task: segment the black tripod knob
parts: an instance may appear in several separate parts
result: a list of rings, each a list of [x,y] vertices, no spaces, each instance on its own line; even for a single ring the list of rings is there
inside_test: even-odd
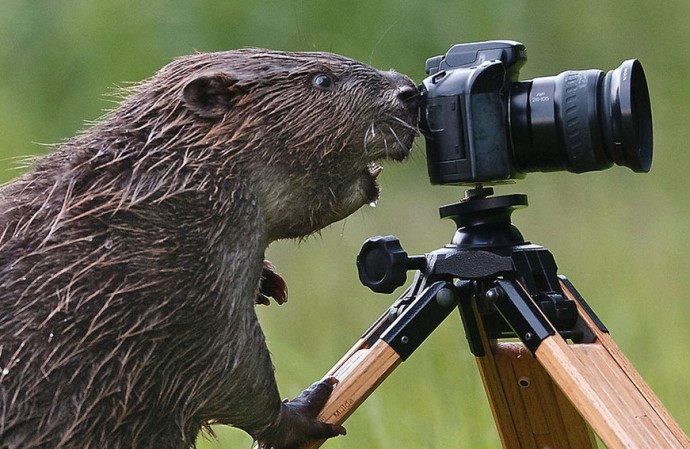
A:
[[[426,258],[422,256],[416,256],[410,257],[402,248],[398,239],[393,236],[377,236],[369,239],[364,243],[357,257],[357,265],[360,281],[376,293],[391,293],[398,287],[403,285],[406,281],[408,270],[425,268]]]

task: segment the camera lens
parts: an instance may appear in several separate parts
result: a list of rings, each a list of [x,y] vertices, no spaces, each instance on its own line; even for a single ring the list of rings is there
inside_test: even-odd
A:
[[[598,70],[568,71],[554,76],[513,83],[510,95],[510,129],[514,161],[519,171],[524,172],[565,170],[576,173],[605,169],[614,164],[628,167],[637,172],[648,172],[651,166],[652,154],[652,132],[651,109],[645,74],[638,60],[628,60],[616,69],[605,74]]]

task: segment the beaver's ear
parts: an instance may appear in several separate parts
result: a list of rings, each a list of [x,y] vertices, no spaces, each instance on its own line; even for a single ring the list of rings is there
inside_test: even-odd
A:
[[[196,114],[202,117],[218,119],[231,109],[234,98],[242,93],[242,89],[238,86],[238,79],[226,73],[219,72],[219,73],[206,74],[198,76],[187,83],[183,89],[182,95],[185,106]]]

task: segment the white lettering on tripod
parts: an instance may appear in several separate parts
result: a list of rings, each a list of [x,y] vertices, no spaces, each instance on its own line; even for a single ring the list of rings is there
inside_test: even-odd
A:
[[[334,417],[339,417],[345,413],[354,403],[354,399],[348,399],[342,403],[335,411],[333,414]]]

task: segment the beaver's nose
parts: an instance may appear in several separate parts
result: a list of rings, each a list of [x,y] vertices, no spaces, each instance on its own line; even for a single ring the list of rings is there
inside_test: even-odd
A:
[[[412,85],[413,86],[405,86],[398,89],[398,96],[400,100],[406,103],[413,103],[417,104],[419,99],[419,92],[416,86]]]
[[[409,77],[392,70],[389,71],[381,72],[382,76],[396,89],[398,97],[400,100],[407,103],[417,99],[419,93],[417,88]]]

